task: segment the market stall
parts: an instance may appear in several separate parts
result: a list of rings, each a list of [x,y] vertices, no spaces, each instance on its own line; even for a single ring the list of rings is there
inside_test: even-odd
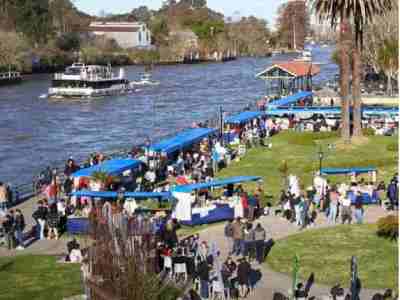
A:
[[[87,197],[91,199],[91,201],[102,201],[106,200],[111,201],[115,200],[119,197],[124,198],[126,202],[133,202],[133,207],[136,207],[135,211],[146,211],[146,209],[136,205],[136,201],[151,199],[161,202],[162,201],[170,201],[172,195],[168,192],[124,192],[102,191],[97,191],[84,190],[78,191],[72,193],[73,196],[78,197]],[[66,223],[67,232],[71,234],[87,234],[89,225],[89,221],[88,216],[72,215],[67,218],[67,225]]]
[[[371,182],[376,182],[376,177],[377,169],[374,167],[354,167],[350,168],[321,168],[321,175],[347,175],[352,177],[350,181],[355,182],[356,180],[356,176],[362,174],[369,174]],[[378,196],[376,191],[367,192],[362,190],[363,204],[374,204],[378,203]],[[352,201],[353,205],[355,201],[355,195],[353,191],[349,191],[349,196]]]
[[[259,111],[245,111],[238,114],[227,117],[224,122],[227,126],[228,125],[224,133],[224,141],[225,143],[229,143],[234,142],[234,141],[239,139],[239,136],[242,128],[247,124],[263,116],[265,112]]]
[[[107,160],[99,164],[86,168],[80,170],[72,174],[73,177],[88,177],[92,176],[96,172],[102,172],[106,173],[110,175],[117,175],[121,174],[126,171],[133,169],[137,167],[143,163],[139,160],[131,159],[110,159],[112,160]]]
[[[206,189],[219,188],[231,185],[232,186],[236,184],[253,181],[257,181],[261,179],[261,177],[255,176],[240,176],[224,179],[214,180],[209,182],[185,185],[177,186],[171,191],[173,196],[176,200],[176,204],[174,208],[172,216],[182,223],[182,224],[191,226],[211,223],[226,220],[232,220],[234,217],[234,204],[231,198],[227,197],[222,197],[203,203],[197,199],[196,194],[197,191]]]
[[[212,128],[191,128],[179,133],[173,137],[161,141],[155,144],[149,146],[149,151],[155,152],[162,153],[169,156],[177,151],[181,151],[190,146],[197,143],[201,142],[205,138],[209,137],[216,133],[217,130]]]

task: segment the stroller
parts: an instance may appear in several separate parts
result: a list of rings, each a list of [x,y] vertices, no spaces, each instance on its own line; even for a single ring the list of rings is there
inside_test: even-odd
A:
[[[2,225],[0,225],[0,247],[2,246],[6,246],[6,244],[7,244],[5,231]]]

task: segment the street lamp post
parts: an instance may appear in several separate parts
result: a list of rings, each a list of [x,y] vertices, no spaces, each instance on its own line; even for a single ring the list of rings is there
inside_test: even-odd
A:
[[[220,106],[219,113],[220,117],[219,115],[220,125],[219,123],[220,131],[221,145],[224,145],[224,121],[223,110],[222,106]]]
[[[320,145],[318,154],[319,160],[319,172],[321,176],[322,173],[322,161],[324,157],[324,152],[322,150],[322,146]]]

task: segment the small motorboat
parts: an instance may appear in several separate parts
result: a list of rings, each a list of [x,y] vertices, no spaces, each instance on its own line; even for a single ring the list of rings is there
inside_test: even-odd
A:
[[[144,73],[141,77],[139,81],[132,81],[131,80],[130,85],[136,86],[134,85],[158,85],[161,83],[158,81],[152,80],[151,75],[151,73]]]
[[[305,50],[301,52],[301,56],[297,58],[294,59],[294,61],[301,61],[308,62],[312,61],[312,52],[308,50]]]

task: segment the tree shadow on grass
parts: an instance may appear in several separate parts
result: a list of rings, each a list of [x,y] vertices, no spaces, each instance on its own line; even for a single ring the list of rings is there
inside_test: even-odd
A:
[[[14,264],[15,262],[13,260],[9,260],[11,261],[8,261],[0,265],[0,272],[6,272],[10,270]]]

